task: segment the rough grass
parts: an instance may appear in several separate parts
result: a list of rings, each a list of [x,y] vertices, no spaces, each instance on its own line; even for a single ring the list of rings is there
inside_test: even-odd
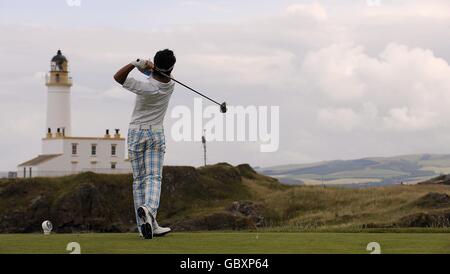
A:
[[[233,201],[248,200],[262,203],[265,208],[264,214],[266,230],[275,229],[283,231],[313,232],[318,231],[328,231],[349,232],[360,231],[369,224],[392,224],[404,217],[417,213],[432,213],[444,210],[450,211],[450,207],[437,209],[418,207],[414,202],[429,193],[445,193],[450,195],[450,186],[440,185],[421,185],[384,187],[360,189],[314,186],[288,186],[279,184],[275,179],[251,172],[244,167],[238,168],[225,164],[221,164],[197,169],[187,167],[167,168],[167,182],[164,186],[159,217],[162,222],[169,225],[191,218],[201,218],[217,212],[223,212]],[[53,203],[82,184],[91,183],[96,185],[104,196],[109,206],[120,209],[121,216],[132,216],[128,219],[133,220],[131,189],[132,180],[131,175],[109,175],[87,173],[61,178],[41,178],[11,181],[0,181],[0,215],[12,208],[22,208],[30,204],[35,197],[44,194],[50,197]],[[13,192],[17,195],[13,197],[5,192]]]
[[[0,254],[68,254],[66,247],[69,242],[78,242],[81,246],[81,254],[368,254],[367,245],[371,242],[378,242],[381,246],[381,252],[387,254],[450,254],[450,238],[448,234],[432,233],[398,234],[384,233],[263,233],[253,232],[255,233],[175,233],[162,238],[151,240],[143,240],[135,234],[55,234],[47,236],[37,234],[19,235],[0,235]]]
[[[247,181],[246,185],[256,193],[269,210],[269,222],[271,227],[289,227],[293,230],[302,231],[318,231],[322,230],[349,231],[357,230],[368,224],[391,224],[406,216],[421,212],[431,213],[434,209],[425,209],[417,207],[413,202],[431,192],[450,194],[450,187],[442,185],[421,185],[385,187],[361,189],[354,189],[314,186],[300,186],[279,190],[270,190]]]
[[[243,185],[240,198],[238,195],[224,199],[216,199],[210,202],[207,207],[203,204],[185,211],[184,218],[205,216],[214,212],[219,212],[232,201],[237,198],[255,200],[263,203],[266,207],[265,218],[268,231],[280,228],[284,231],[304,231],[308,232],[321,231],[328,231],[351,232],[363,230],[363,226],[370,224],[388,224],[393,223],[406,216],[421,212],[434,212],[430,209],[417,208],[414,204],[416,200],[431,192],[450,194],[450,187],[441,185],[420,185],[384,187],[361,189],[353,189],[333,187],[311,186],[287,186],[279,184],[276,180],[259,174],[250,178],[243,178]],[[450,229],[443,229],[444,233]]]

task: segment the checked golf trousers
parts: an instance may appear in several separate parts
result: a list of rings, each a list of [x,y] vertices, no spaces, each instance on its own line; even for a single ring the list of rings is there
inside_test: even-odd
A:
[[[159,206],[160,199],[162,174],[165,151],[165,138],[163,129],[130,129],[128,135],[128,147],[129,157],[132,165],[134,182],[133,183],[133,192],[135,211],[135,213],[140,206],[146,206],[151,213],[156,217]],[[140,229],[140,220],[136,215],[138,227]]]

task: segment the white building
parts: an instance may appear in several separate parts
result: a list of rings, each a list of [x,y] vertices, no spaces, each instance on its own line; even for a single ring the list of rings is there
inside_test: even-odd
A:
[[[46,136],[42,141],[42,154],[18,166],[18,177],[40,177],[44,176],[49,177],[61,176],[83,172],[90,171],[101,173],[131,173],[131,164],[125,157],[125,139],[121,137],[118,128],[112,136],[108,129],[103,137],[73,137],[71,129],[71,92],[72,80],[69,73],[67,60],[59,50],[57,55],[52,58],[51,63],[51,69],[46,78],[47,94],[47,132]]]

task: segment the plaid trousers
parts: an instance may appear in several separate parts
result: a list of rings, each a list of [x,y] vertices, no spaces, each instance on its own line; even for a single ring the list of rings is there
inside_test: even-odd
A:
[[[140,206],[146,206],[156,219],[156,217],[160,201],[162,174],[165,151],[165,136],[163,130],[147,129],[130,129],[128,135],[128,147],[129,157],[132,165],[134,182],[133,183],[133,192],[135,211],[135,213]],[[138,227],[140,230],[140,219],[136,216]]]

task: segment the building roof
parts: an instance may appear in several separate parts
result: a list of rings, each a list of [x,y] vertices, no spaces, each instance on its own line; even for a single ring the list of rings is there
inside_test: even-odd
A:
[[[21,164],[17,166],[20,166],[18,167],[27,166],[33,166],[38,165],[42,163],[57,157],[61,156],[61,154],[48,154],[44,155],[40,155],[37,157]]]

